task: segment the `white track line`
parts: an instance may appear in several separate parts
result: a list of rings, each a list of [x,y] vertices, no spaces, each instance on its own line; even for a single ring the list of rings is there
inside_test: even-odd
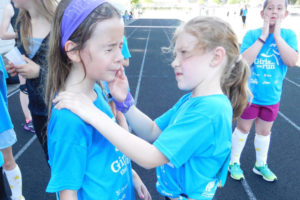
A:
[[[14,157],[16,161],[30,146],[37,138],[37,137],[35,134],[24,146],[20,149]]]
[[[139,90],[140,88],[141,80],[143,72],[145,61],[146,56],[147,52],[148,45],[151,31],[151,29],[149,29],[149,31],[146,44],[144,53],[142,62],[140,71],[139,76],[137,87],[135,93],[135,103],[137,106],[138,102]]]
[[[249,198],[249,200],[257,200],[257,199],[252,191],[250,186],[248,184],[246,180],[247,179],[242,179],[241,182],[243,187]]]
[[[286,116],[286,114],[285,116],[282,112],[278,111],[278,114],[282,117],[295,128],[299,131],[300,131],[300,127]]]
[[[14,90],[7,95],[7,98],[9,98],[20,91],[20,89],[15,89],[17,90]]]
[[[291,83],[298,87],[300,87],[300,84],[297,83],[291,80],[286,77],[285,76],[285,80],[286,80]]]

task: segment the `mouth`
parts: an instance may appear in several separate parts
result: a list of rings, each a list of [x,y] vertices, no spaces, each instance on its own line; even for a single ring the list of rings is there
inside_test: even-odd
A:
[[[184,73],[176,72],[175,71],[175,76],[178,77],[182,76],[183,74]]]

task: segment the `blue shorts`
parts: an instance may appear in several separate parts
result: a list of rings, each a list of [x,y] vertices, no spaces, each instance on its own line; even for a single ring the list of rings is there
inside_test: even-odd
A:
[[[4,149],[10,147],[17,142],[16,134],[15,133],[14,129],[10,129],[5,131],[1,133],[0,134],[0,149]]]

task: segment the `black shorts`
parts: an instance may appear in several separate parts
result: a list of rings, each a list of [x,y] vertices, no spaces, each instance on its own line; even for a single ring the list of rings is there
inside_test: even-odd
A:
[[[246,20],[246,16],[242,16],[242,20],[245,25]]]

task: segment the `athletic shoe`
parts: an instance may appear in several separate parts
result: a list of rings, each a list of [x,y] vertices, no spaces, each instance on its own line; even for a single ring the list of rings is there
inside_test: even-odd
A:
[[[32,120],[28,122],[25,122],[24,128],[27,132],[28,131],[32,133],[35,133],[35,131],[34,127],[32,123]]]
[[[276,179],[277,181],[277,178],[275,174],[268,168],[267,164],[264,165],[259,167],[255,165],[253,169],[253,172],[258,175],[261,175],[262,176],[264,180],[271,182],[275,181]]]
[[[244,171],[240,168],[240,164],[236,163],[232,163],[234,164],[230,164],[229,167],[230,176],[234,179],[236,180],[240,180],[245,178],[243,172]]]

